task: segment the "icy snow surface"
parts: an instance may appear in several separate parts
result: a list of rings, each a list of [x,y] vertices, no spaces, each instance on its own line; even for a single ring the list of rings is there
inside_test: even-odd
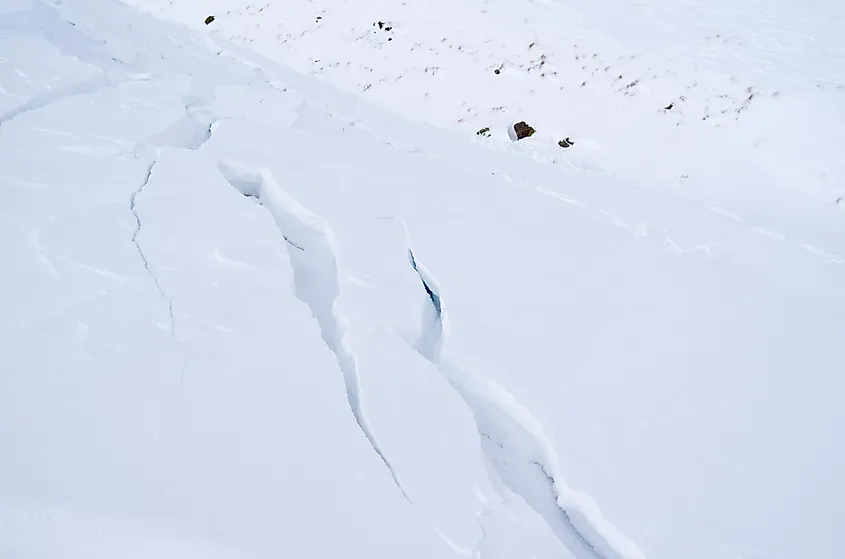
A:
[[[395,558],[755,559],[838,558],[845,547],[845,453],[842,449],[845,314],[845,197],[842,8],[836,3],[674,3],[491,1],[263,3],[131,0],[154,15],[112,0],[5,0],[0,7],[0,475],[0,557],[17,559],[354,557]],[[507,139],[507,125],[525,118],[539,133],[517,144]],[[576,141],[567,151],[555,145],[565,135]],[[485,125],[493,137],[474,136]]]

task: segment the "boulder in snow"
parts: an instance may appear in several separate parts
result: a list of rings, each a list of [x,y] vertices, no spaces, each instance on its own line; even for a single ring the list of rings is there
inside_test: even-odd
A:
[[[531,136],[537,131],[523,120],[513,125],[513,130],[515,134],[516,140],[520,140]]]

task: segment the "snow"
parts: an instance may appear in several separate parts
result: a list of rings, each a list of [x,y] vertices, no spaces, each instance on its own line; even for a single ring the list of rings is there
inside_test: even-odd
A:
[[[355,0],[281,4],[248,0],[215,0],[199,4],[185,0],[132,0],[133,4],[199,28],[209,12],[219,16],[210,27],[212,35],[244,45],[317,76],[413,120],[470,134],[490,126],[496,139],[505,139],[508,126],[522,119],[537,127],[542,158],[559,157],[556,141],[570,135],[580,147],[565,160],[580,169],[624,178],[647,187],[665,189],[719,204],[743,204],[763,196],[778,196],[781,190],[830,205],[842,194],[843,168],[838,154],[844,142],[845,48],[838,30],[845,24],[845,9],[835,1],[815,0],[809,5],[780,0],[774,2],[686,0],[682,2],[606,0],[600,2],[509,0],[428,1],[423,5],[393,0]]]
[[[649,559],[838,558],[845,541],[838,524],[845,518],[841,343],[845,336],[845,219],[841,204],[845,51],[837,32],[841,6],[816,0],[812,10],[781,2],[596,3],[505,1],[412,4],[386,0],[281,4],[131,0],[152,15],[114,0],[11,0],[0,6],[0,295],[0,556],[25,559],[303,556]],[[539,131],[529,140],[509,141],[507,126],[524,119]],[[556,142],[567,135],[576,143],[563,151]]]

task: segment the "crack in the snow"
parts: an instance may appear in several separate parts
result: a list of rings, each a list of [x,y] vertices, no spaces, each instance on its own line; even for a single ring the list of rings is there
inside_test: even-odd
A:
[[[137,196],[141,194],[151,181],[155,167],[158,163],[158,159],[153,159],[147,167],[144,179],[136,190],[130,195],[129,206],[135,221],[135,226],[131,237],[131,241],[134,245],[147,273],[152,280],[158,293],[167,304],[169,320],[169,328],[170,334],[173,339],[177,339],[176,327],[176,323],[173,310],[173,302],[167,295],[162,288],[158,278],[152,270],[150,266],[149,261],[139,241],[138,237],[142,228],[142,222],[136,206],[136,202]],[[185,374],[188,362],[187,356],[183,354],[183,360],[180,371],[180,390],[184,385]]]
[[[151,180],[154,170],[159,160],[155,159],[147,166],[145,177],[141,184],[130,196],[129,207],[133,215],[135,222],[135,227],[132,234],[131,239],[143,263],[145,270],[152,280],[159,294],[167,302],[170,322],[170,327],[171,335],[175,337],[175,323],[173,314],[172,303],[164,292],[157,277],[151,269],[146,255],[138,239],[142,226],[141,220],[136,207],[136,201],[137,197],[148,185]]]
[[[146,81],[149,77],[145,74],[126,75],[124,79],[119,79],[114,71],[105,71],[93,77],[67,87],[48,91],[31,98],[24,103],[7,111],[0,116],[0,127],[12,120],[26,113],[41,109],[70,97],[94,93],[105,88],[116,87],[126,81]]]
[[[180,385],[179,383],[180,390],[184,387],[184,383],[187,365],[188,363],[187,356],[183,356],[183,362],[180,371]]]
[[[557,468],[557,456],[542,427],[524,406],[495,381],[476,372],[464,369],[444,358],[443,349],[448,327],[440,290],[427,270],[418,263],[408,238],[408,253],[410,264],[419,277],[430,304],[430,310],[414,349],[436,367],[462,398],[472,412],[482,444],[482,450],[503,483],[541,516],[564,545],[578,559],[645,559],[642,551],[604,519],[596,504],[589,498],[568,488]]]
[[[284,240],[291,246],[299,250],[304,252],[305,250],[304,248],[291,241],[287,236],[283,235]]]
[[[475,486],[475,493],[481,504],[482,508],[476,511],[476,522],[479,528],[480,535],[472,551],[472,557],[475,559],[480,559],[483,555],[488,536],[488,530],[484,520],[493,518],[493,506],[489,499]]]
[[[184,115],[164,130],[159,131],[135,145],[132,151],[137,152],[148,146],[163,147],[165,146],[193,151],[198,151],[212,138],[215,126],[224,118],[214,118],[209,114],[202,113],[207,101],[194,99],[183,101],[184,109]]]
[[[266,168],[259,168],[221,161],[217,167],[231,186],[243,195],[254,199],[269,211],[288,246],[288,253],[294,276],[294,295],[308,306],[319,327],[323,342],[335,355],[344,380],[348,405],[359,428],[388,471],[394,484],[409,503],[413,503],[402,485],[394,468],[379,444],[367,421],[362,402],[358,367],[356,357],[347,343],[343,317],[337,308],[340,291],[339,267],[333,232],[325,221],[305,208],[285,192]]]

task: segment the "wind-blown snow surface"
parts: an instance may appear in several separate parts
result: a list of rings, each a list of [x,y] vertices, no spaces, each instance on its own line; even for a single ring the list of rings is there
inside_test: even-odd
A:
[[[718,207],[705,189],[688,199],[551,161],[530,144],[476,143],[407,122],[254,54],[106,0],[15,0],[0,7],[0,245],[4,266],[0,296],[0,555],[25,558],[118,557],[561,557],[617,559],[838,557],[844,545],[845,465],[838,435],[844,426],[841,340],[845,338],[845,226],[840,207],[811,200],[792,207],[744,198]],[[705,142],[695,161],[726,153]]]

